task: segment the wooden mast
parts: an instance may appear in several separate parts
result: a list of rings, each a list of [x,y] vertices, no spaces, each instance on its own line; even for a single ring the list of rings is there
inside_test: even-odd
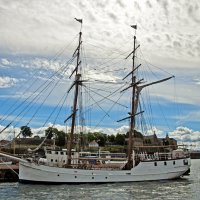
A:
[[[131,81],[132,88],[132,92],[131,109],[131,115],[129,131],[128,149],[128,156],[127,169],[131,169],[132,167],[132,155],[133,143],[133,139],[135,124],[135,113],[136,115],[135,108],[135,101],[136,85],[136,77],[134,73],[135,67],[135,58],[136,42],[136,36],[134,36],[134,44],[132,60],[133,61],[132,66],[132,83]]]
[[[79,72],[79,66],[81,62],[80,61],[80,49],[82,41],[81,42],[82,33],[80,30],[79,35],[79,43],[77,48],[75,52],[75,54],[77,50],[77,56],[76,65],[75,69],[72,74],[75,72],[75,80],[73,86],[75,86],[74,97],[72,112],[72,116],[71,114],[72,120],[71,127],[71,131],[69,135],[67,146],[67,165],[71,165],[71,159],[72,161],[71,154],[72,146],[73,142],[74,132],[76,119],[77,105],[78,100],[79,86],[81,83],[81,74],[77,72]],[[81,27],[82,25],[82,21],[81,19],[77,19],[75,18],[77,21],[81,23]],[[71,74],[70,78],[72,76]]]
[[[139,96],[142,89],[148,86],[166,81],[174,77],[174,76],[169,77],[164,79],[153,82],[139,86],[139,84],[141,84],[143,79],[139,80],[136,79],[135,72],[141,65],[140,63],[136,68],[135,65],[135,53],[138,48],[140,46],[139,44],[136,48],[136,36],[134,36],[134,46],[133,51],[124,59],[127,59],[132,53],[132,71],[127,75],[123,78],[123,80],[127,78],[130,75],[132,75],[131,80],[131,84],[126,88],[121,91],[122,92],[130,88],[132,88],[132,93],[131,108],[131,112],[129,113],[129,117],[127,117],[117,121],[118,122],[122,121],[123,120],[130,119],[129,134],[128,147],[128,151],[127,160],[126,169],[131,169],[133,166],[132,149],[133,151],[133,140],[135,125],[135,116],[144,112],[145,111],[140,111],[138,114],[137,112],[139,101]],[[136,30],[137,29],[137,25],[130,26]]]

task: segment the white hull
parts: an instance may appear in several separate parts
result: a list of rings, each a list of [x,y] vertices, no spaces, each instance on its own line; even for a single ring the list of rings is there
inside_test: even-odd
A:
[[[22,182],[32,182],[55,183],[91,183],[124,182],[147,181],[169,179],[173,179],[181,177],[185,172],[189,170],[191,163],[190,158],[183,158],[185,159],[170,160],[164,161],[149,161],[141,162],[135,167],[130,170],[122,170],[100,169],[91,169],[93,170],[65,168],[53,167],[43,165],[39,165],[34,163],[28,162],[27,163],[23,162],[19,162],[19,180]],[[155,162],[157,163],[157,166],[154,165]],[[166,162],[166,165],[163,163]]]

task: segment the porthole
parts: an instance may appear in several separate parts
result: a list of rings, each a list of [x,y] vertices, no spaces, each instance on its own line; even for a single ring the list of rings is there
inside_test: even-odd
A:
[[[91,178],[94,179],[94,177]]]
[[[175,161],[173,161],[173,165],[175,165]]]
[[[77,176],[74,177],[77,178]]]
[[[61,176],[59,174],[56,176]]]
[[[106,180],[108,177],[105,177]]]
[[[164,165],[167,165],[167,162],[165,160]]]
[[[157,162],[154,162],[154,166],[157,166]]]

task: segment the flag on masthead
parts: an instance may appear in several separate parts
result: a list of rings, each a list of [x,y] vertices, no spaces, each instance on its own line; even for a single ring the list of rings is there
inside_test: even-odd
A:
[[[73,18],[82,24],[82,21],[84,20],[75,18]]]
[[[137,25],[131,25],[132,28],[137,29]]]

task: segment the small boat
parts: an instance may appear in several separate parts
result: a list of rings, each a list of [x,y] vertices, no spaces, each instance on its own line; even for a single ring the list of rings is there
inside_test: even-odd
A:
[[[144,84],[142,78],[140,81],[136,76],[135,72],[141,65],[135,66],[136,52],[140,45],[136,46],[136,36],[134,36],[134,44],[133,51],[125,58],[127,59],[132,56],[133,63],[131,71],[123,80],[131,76],[131,82],[128,87],[123,88],[122,92],[130,89],[131,101],[131,109],[129,113],[129,116],[118,121],[130,120],[128,144],[128,151],[126,156],[112,156],[112,154],[104,155],[94,155],[90,152],[86,153],[73,150],[73,140],[75,132],[76,117],[78,108],[78,100],[80,87],[84,86],[85,79],[83,81],[80,66],[80,56],[82,41],[82,33],[80,30],[79,37],[79,42],[74,54],[76,58],[76,65],[70,77],[74,77],[74,81],[69,91],[74,90],[74,95],[72,111],[69,116],[65,121],[71,120],[71,128],[68,140],[67,149],[63,150],[47,149],[45,151],[46,158],[40,158],[39,160],[35,160],[32,158],[19,160],[19,181],[25,183],[29,182],[53,184],[68,183],[102,183],[125,182],[150,181],[175,179],[189,174],[191,163],[190,156],[188,152],[181,149],[172,149],[167,152],[165,151],[161,152],[147,153],[144,151],[139,152],[133,145],[133,137],[135,133],[135,129],[136,117],[145,111],[138,111],[139,103],[139,98],[142,90],[146,87],[166,81],[173,77],[170,77],[150,83]],[[82,27],[82,20],[78,19],[78,22],[80,22]],[[138,29],[135,25],[131,28]]]

